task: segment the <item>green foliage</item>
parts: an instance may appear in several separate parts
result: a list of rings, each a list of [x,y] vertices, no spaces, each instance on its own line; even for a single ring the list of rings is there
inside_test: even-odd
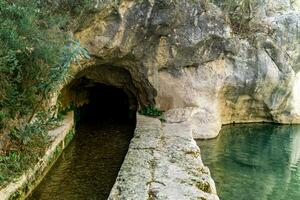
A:
[[[62,149],[59,145],[55,148],[54,152],[54,156],[57,157],[61,154],[62,150]]]
[[[89,58],[87,50],[82,47],[79,42],[73,39],[67,28],[72,15],[87,9],[92,0],[56,0],[52,1],[36,0],[0,0],[0,136],[4,128],[10,131],[10,142],[9,149],[4,149],[4,155],[0,155],[0,185],[20,175],[42,156],[48,143],[47,131],[52,128],[58,125],[57,119],[51,118],[52,112],[43,108],[43,103],[50,98],[52,93],[57,91],[58,87],[68,78],[69,66],[72,64],[80,64],[79,61],[83,58]],[[16,128],[17,125],[8,123],[20,120],[18,119],[27,119],[28,123],[22,127]]]
[[[27,124],[25,127],[11,131],[10,136],[12,144],[11,150],[4,155],[0,156],[0,186],[8,182],[21,175],[24,171],[28,169],[38,162],[38,159],[44,155],[45,150],[48,145],[49,140],[48,131],[58,126],[61,123],[55,118],[46,119],[47,115],[44,113],[38,113],[37,120],[31,124]]]
[[[49,1],[41,0],[39,2],[40,7],[45,8],[47,8],[46,12],[50,15],[56,15],[56,17],[60,18],[64,25],[63,29],[66,30],[76,30],[78,25],[79,25],[77,21],[81,19],[84,15],[87,15],[95,10],[95,6],[98,2],[102,3],[102,1],[94,0],[53,0]]]
[[[44,7],[47,8],[47,11],[52,14],[55,13],[55,14],[66,13],[66,12],[70,15],[78,15],[87,10],[92,10],[96,2],[95,0],[50,0],[52,1],[39,0],[38,3],[40,7]]]
[[[47,130],[50,128],[52,128],[58,125],[54,119],[53,118],[47,119],[38,117],[40,118],[33,123],[27,124],[23,127],[19,129],[16,129],[16,128],[11,131],[9,136],[12,140],[13,141],[19,145],[27,145],[31,142],[36,142],[35,139],[38,139],[34,136],[41,136],[46,137],[47,135]]]
[[[232,28],[235,33],[239,33],[241,34],[249,32],[251,27],[250,26],[249,22],[252,20],[253,16],[253,12],[260,2],[260,0],[211,0],[212,2],[218,6],[227,13],[232,26]]]
[[[53,4],[48,1],[24,0],[16,0],[12,1],[6,0],[0,0],[0,96],[0,112],[8,119],[16,119],[28,116],[30,122],[33,117],[39,110],[43,101],[49,97],[49,94],[56,89],[59,84],[66,79],[70,64],[78,60],[82,57],[88,58],[88,54],[78,41],[74,41],[64,29],[68,19],[68,15],[55,14],[51,13]],[[1,121],[6,121],[0,117],[0,128],[3,128]],[[56,1],[60,3],[66,1]]]
[[[79,41],[77,41],[71,40],[64,48],[62,59],[60,60],[60,64],[53,66],[50,70],[49,84],[44,86],[46,93],[47,94],[52,91],[56,89],[59,84],[63,82],[66,82],[69,77],[68,76],[68,70],[70,65],[75,62],[80,66],[80,62],[79,62],[81,58],[90,58],[90,57],[86,49],[82,47]]]
[[[158,109],[153,106],[148,106],[143,108],[138,112],[141,114],[146,116],[157,117],[161,116],[163,113],[164,112]]]
[[[5,128],[5,114],[2,112],[0,112],[0,129]]]
[[[163,123],[167,122],[166,121],[166,119],[162,116],[158,119]]]
[[[0,160],[0,170],[1,168],[0,175],[0,184],[4,182],[7,177],[8,173],[7,172],[11,170],[11,171],[16,172],[14,171],[19,171],[21,168],[21,163],[19,162],[21,159],[19,154],[15,152],[12,152],[7,155],[8,156],[2,157],[1,155]]]
[[[67,137],[66,135],[64,142],[65,140],[65,145],[67,145],[71,142],[75,135],[75,131],[73,130],[71,130],[67,135]]]
[[[63,34],[57,31],[56,27],[50,27],[46,29],[42,24],[40,15],[41,15],[39,8],[33,3],[29,1],[16,1],[12,3],[2,0],[0,0],[0,72],[1,86],[1,100],[0,104],[1,108],[9,108],[9,116],[14,117],[18,114],[22,116],[31,110],[44,89],[45,85],[49,84],[50,80],[46,77],[50,76],[51,67],[59,64],[63,50]]]

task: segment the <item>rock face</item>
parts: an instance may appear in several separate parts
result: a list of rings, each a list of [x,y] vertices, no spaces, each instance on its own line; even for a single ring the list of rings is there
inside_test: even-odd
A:
[[[88,63],[84,63],[81,68],[73,68],[75,78],[86,77],[95,81],[120,87],[137,98],[140,105],[155,104],[159,108],[167,111],[166,118],[169,123],[182,123],[187,124],[192,128],[194,138],[211,138],[217,136],[222,124],[237,122],[259,122],[263,121],[283,123],[300,123],[300,49],[299,28],[300,14],[299,1],[279,0],[260,0],[256,7],[252,9],[248,33],[235,31],[228,18],[228,13],[220,7],[207,0],[143,0],[139,1],[127,0],[116,1],[106,0],[96,6],[94,13],[87,18],[75,35],[89,51],[93,58]]]
[[[234,10],[238,16],[248,16],[240,22],[221,4],[235,2],[240,5],[248,1],[216,0],[95,0],[95,9],[81,20],[81,26],[74,34],[89,51],[93,59],[82,62],[81,67],[72,67],[73,80],[65,89],[66,96],[78,98],[79,103],[86,102],[76,85],[83,79],[115,86],[124,89],[130,99],[138,101],[140,106],[153,105],[165,111],[165,122],[162,126],[158,120],[141,118],[143,126],[138,123],[136,133],[109,199],[218,199],[213,181],[201,160],[199,149],[192,138],[212,138],[217,136],[223,124],[243,122],[257,122],[300,123],[300,38],[298,21],[300,21],[300,0],[254,0],[250,5]],[[68,94],[71,87],[75,88],[72,95]],[[243,9],[248,9],[244,14]]]

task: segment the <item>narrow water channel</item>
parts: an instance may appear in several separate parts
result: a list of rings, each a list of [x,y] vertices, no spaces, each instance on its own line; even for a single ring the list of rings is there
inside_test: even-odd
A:
[[[93,91],[90,104],[84,107],[81,111],[81,119],[77,124],[75,137],[40,184],[30,196],[28,200],[88,200],[103,200],[107,198],[114,183],[122,163],[127,152],[130,140],[132,138],[135,126],[135,120],[128,118],[128,103],[125,95],[116,91],[110,92],[111,88],[101,86],[98,90]]]
[[[208,140],[201,140],[197,141],[201,151],[203,162],[210,168],[212,176],[215,180],[219,196],[221,200],[282,200],[300,200],[300,126],[264,124],[240,124],[224,126],[220,134],[216,139]]]

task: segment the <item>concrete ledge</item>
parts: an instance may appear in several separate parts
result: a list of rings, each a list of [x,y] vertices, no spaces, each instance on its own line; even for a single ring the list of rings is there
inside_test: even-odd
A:
[[[74,134],[74,116],[73,112],[68,113],[63,121],[61,126],[49,132],[49,136],[51,137],[51,145],[47,149],[44,155],[34,167],[26,171],[23,175],[13,182],[4,187],[0,189],[0,200],[17,199],[25,199],[31,192],[39,183],[60,155],[62,151],[68,144],[71,140]]]
[[[218,200],[215,185],[210,175],[208,168],[203,165],[200,154],[200,150],[196,143],[192,137],[192,133],[190,128],[181,124],[162,123],[157,119],[137,115],[137,125],[134,136],[129,147],[129,149],[119,173],[115,184],[110,192],[109,200],[176,200],[201,199]]]

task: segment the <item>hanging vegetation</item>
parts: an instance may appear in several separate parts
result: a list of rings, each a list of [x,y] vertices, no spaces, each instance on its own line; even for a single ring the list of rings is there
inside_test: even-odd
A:
[[[27,117],[29,123],[34,115],[40,108],[41,104],[47,97],[66,77],[70,64],[76,60],[81,56],[88,57],[86,50],[80,46],[79,42],[75,41],[64,27],[66,26],[69,12],[64,15],[50,13],[56,9],[59,2],[61,5],[68,6],[62,1],[52,2],[47,4],[48,1],[24,0],[0,0],[0,129],[9,128],[12,126],[9,122],[21,118]],[[70,12],[76,8],[70,7]],[[78,4],[79,6],[84,4]]]

